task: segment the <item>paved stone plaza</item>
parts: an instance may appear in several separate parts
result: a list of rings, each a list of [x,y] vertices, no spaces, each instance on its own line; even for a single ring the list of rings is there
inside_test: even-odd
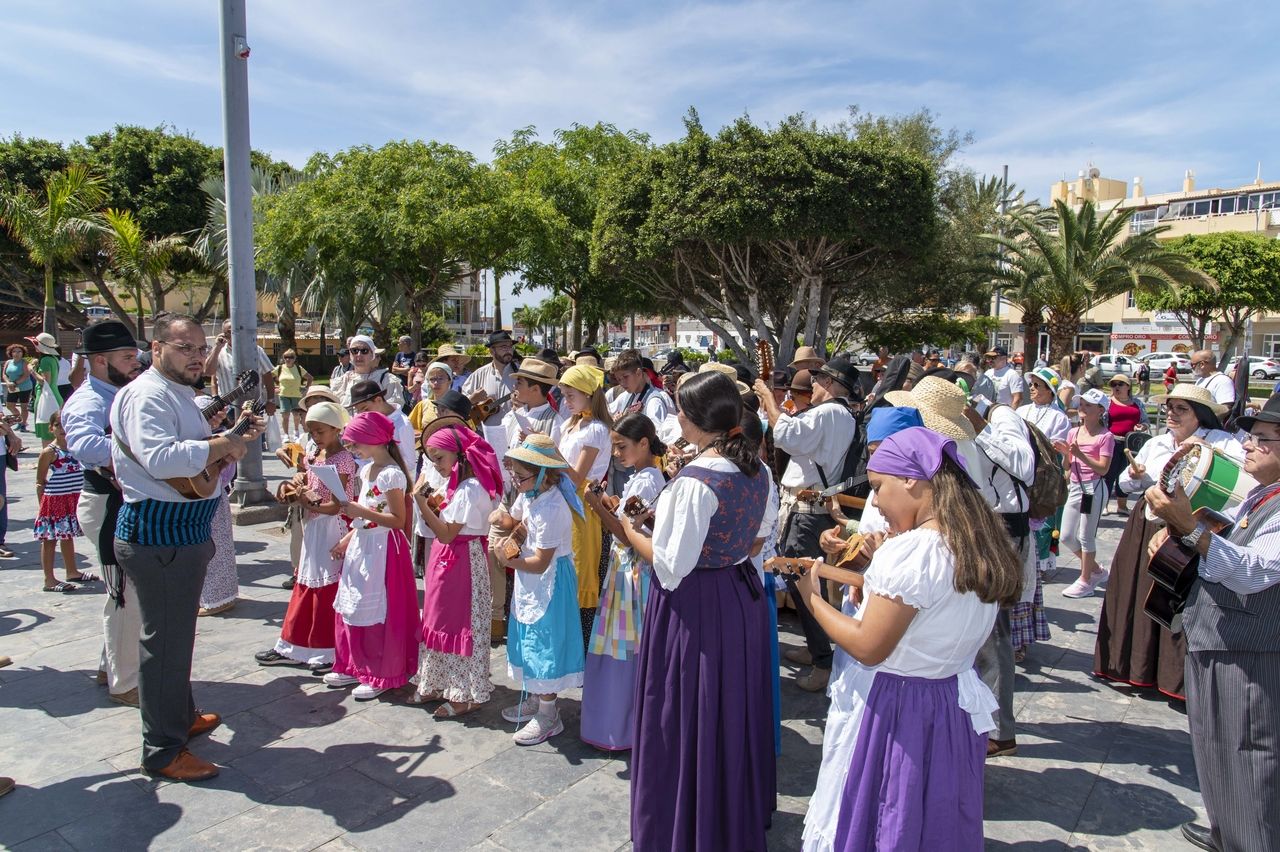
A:
[[[516,700],[501,647],[493,652],[496,692],[487,709],[459,720],[438,721],[396,693],[364,705],[291,668],[260,668],[252,657],[277,637],[288,595],[279,585],[289,572],[286,537],[274,526],[237,528],[241,602],[229,614],[200,620],[193,677],[198,706],[223,714],[225,724],[193,750],[223,767],[220,777],[200,785],[158,783],[139,774],[140,730],[137,711],[109,703],[104,688],[95,685],[104,597],[100,583],[70,595],[42,593],[37,549],[32,541],[34,453],[28,452],[8,482],[11,505],[9,545],[20,557],[0,564],[0,653],[13,657],[13,666],[0,671],[0,774],[15,777],[20,787],[0,801],[0,846],[18,849],[259,849],[612,850],[628,848],[628,760],[597,751],[577,740],[578,692],[561,699],[567,732],[535,748],[515,746],[498,710]],[[1158,696],[1110,688],[1089,677],[1100,596],[1076,602],[1058,594],[1073,576],[1070,558],[1046,591],[1053,640],[1035,647],[1019,670],[1017,702],[1019,754],[988,762],[986,774],[987,849],[1188,849],[1176,828],[1187,819],[1203,818],[1184,712]],[[820,760],[825,698],[799,691],[783,671],[784,749],[778,770],[779,809],[769,836],[772,850],[798,850],[803,816]],[[1107,517],[1099,540],[1107,563],[1123,519]],[[784,643],[801,644],[794,620],[783,615]],[[82,567],[89,568],[88,543],[80,539]]]

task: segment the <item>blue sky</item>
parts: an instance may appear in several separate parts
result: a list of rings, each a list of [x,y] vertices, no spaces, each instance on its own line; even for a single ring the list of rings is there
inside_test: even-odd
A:
[[[1148,193],[1178,189],[1184,169],[1194,169],[1199,187],[1235,185],[1252,180],[1260,160],[1264,179],[1280,179],[1280,68],[1273,41],[1280,28],[1280,4],[1267,0],[1146,0],[997,2],[990,0],[835,2],[578,2],[471,0],[466,3],[304,0],[249,0],[248,27],[253,146],[301,166],[312,152],[408,137],[448,141],[488,160],[494,141],[527,124],[547,134],[560,126],[601,121],[649,132],[658,143],[678,137],[686,108],[696,106],[708,128],[717,128],[744,112],[765,123],[802,110],[822,123],[842,119],[851,103],[873,113],[902,113],[928,106],[943,125],[974,134],[961,160],[980,171],[995,172],[1007,162],[1012,180],[1034,197],[1045,197],[1050,183],[1091,163],[1116,180],[1142,176]],[[0,55],[0,133],[70,140],[123,123],[172,126],[215,145],[221,141],[218,2],[5,0],[6,49]]]

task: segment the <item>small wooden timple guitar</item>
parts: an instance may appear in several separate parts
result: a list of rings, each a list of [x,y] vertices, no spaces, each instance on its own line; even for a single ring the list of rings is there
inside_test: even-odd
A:
[[[806,574],[814,568],[814,559],[805,557],[799,558],[777,556],[766,560],[764,564],[765,570],[778,575],[796,577]],[[830,565],[824,562],[817,562],[818,577],[834,582],[859,588],[863,586],[864,579],[862,573]]]
[[[167,483],[189,500],[203,500],[212,497],[217,491],[222,473],[234,460],[228,456],[211,460],[201,472],[191,477],[177,477],[166,479]],[[229,430],[227,434],[244,435],[253,425],[252,415],[261,414],[265,409],[265,404],[259,401],[245,406],[239,421]]]
[[[774,369],[775,362],[772,348],[768,341],[764,339],[758,339],[756,343],[756,351],[760,377],[767,382],[771,379]]]
[[[484,423],[512,397],[510,393],[496,400],[486,394],[478,399],[473,399],[471,412],[468,419],[475,429],[479,430]]]
[[[623,513],[629,518],[635,519],[642,518],[641,526],[652,535],[654,518],[653,513],[653,507],[646,504],[636,495],[629,497],[623,507]]]

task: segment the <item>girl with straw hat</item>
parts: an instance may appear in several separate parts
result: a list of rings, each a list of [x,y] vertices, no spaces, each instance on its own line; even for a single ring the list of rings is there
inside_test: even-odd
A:
[[[339,504],[312,468],[316,465],[328,465],[335,469],[344,488],[343,502],[357,498],[359,479],[355,459],[342,443],[342,432],[348,421],[346,410],[336,403],[324,401],[310,405],[305,411],[305,427],[315,449],[307,458],[300,488],[293,482],[283,483],[276,495],[281,502],[306,504],[309,509],[301,519],[301,552],[297,561],[298,570],[280,636],[273,648],[254,654],[260,666],[305,666],[317,674],[327,671],[334,662],[335,634],[334,603],[343,562],[331,552],[348,530],[348,521],[342,516]]]
[[[613,423],[604,393],[604,372],[597,367],[579,363],[567,369],[558,381],[563,395],[562,411],[568,414],[561,431],[559,453],[569,463],[565,473],[575,487],[579,502],[583,501],[588,481],[600,482],[608,471],[612,447],[610,433]],[[575,516],[573,522],[573,548],[577,572],[580,628],[584,646],[588,643],[599,599],[599,592],[608,568],[609,542],[597,515],[589,513]]]
[[[557,692],[583,686],[584,652],[577,612],[579,598],[573,548],[574,520],[586,514],[568,473],[570,468],[547,435],[533,434],[505,454],[511,477],[519,494],[512,507],[511,516],[524,524],[527,534],[518,556],[504,561],[515,573],[507,642],[509,676],[520,685],[523,700],[501,712],[505,720],[523,725],[513,736],[518,745],[535,745],[565,730],[556,705]]]

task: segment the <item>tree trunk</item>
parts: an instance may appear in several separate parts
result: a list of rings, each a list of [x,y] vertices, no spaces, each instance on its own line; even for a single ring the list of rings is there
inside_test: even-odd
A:
[[[282,349],[297,349],[296,334],[296,314],[292,301],[281,288],[277,288],[277,330],[281,341]]]
[[[1059,363],[1063,357],[1071,354],[1079,327],[1079,317],[1073,314],[1060,314],[1051,310],[1046,325],[1051,338],[1050,345],[1050,363]]]
[[[1039,355],[1039,336],[1044,320],[1037,314],[1033,318],[1031,314],[1024,313],[1023,317],[1024,333],[1023,339],[1024,367],[1030,369]]]
[[[807,345],[816,347],[816,332],[818,319],[821,312],[822,282],[820,277],[812,275],[805,275],[800,291],[805,294],[806,304],[806,315],[803,341]]]
[[[56,304],[57,304],[55,288],[53,266],[51,262],[45,265],[45,298],[42,325],[43,331],[56,337],[57,333]]]
[[[498,269],[493,269],[493,274],[494,280],[493,284],[494,288],[492,330],[501,330],[503,327],[503,320],[501,300],[501,274]]]
[[[835,287],[826,284],[823,288],[820,311],[817,326],[815,347],[823,357],[827,357],[827,345],[829,334],[830,311],[835,293]]]
[[[793,302],[779,333],[776,355],[778,363],[790,363],[796,350],[796,336],[800,313],[803,307],[804,300],[799,292]]]
[[[582,319],[578,300],[571,297],[571,308],[570,319],[571,333],[570,346],[575,351],[582,349]]]

